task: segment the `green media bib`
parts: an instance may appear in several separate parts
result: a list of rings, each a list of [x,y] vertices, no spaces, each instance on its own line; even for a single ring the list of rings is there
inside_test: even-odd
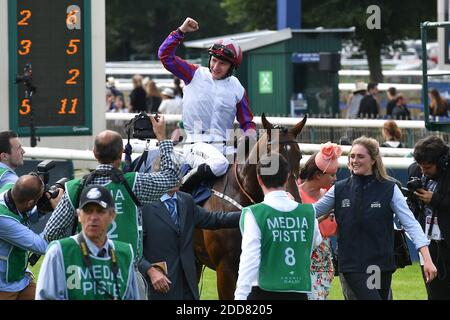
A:
[[[2,186],[0,186],[0,193],[6,190],[11,189],[14,184],[10,183],[9,183]],[[11,172],[15,173],[9,169],[5,168],[0,168],[0,180],[6,172]]]
[[[63,256],[65,274],[69,300],[107,300],[114,296],[119,297],[123,300],[126,293],[130,275],[129,273],[133,266],[133,253],[130,244],[119,242],[121,241],[113,241],[117,259],[118,271],[116,280],[111,269],[111,258],[100,258],[89,255],[91,265],[89,270],[84,264],[80,246],[73,237],[57,240],[60,243]]]
[[[125,187],[124,185],[115,182],[111,182],[103,186],[111,191],[113,198],[115,202],[116,218],[110,226],[108,232],[108,239],[117,240],[131,244],[138,260],[142,255],[142,239],[139,228],[139,216],[138,209]],[[76,194],[81,181],[80,178],[67,182],[66,187],[70,200],[74,208],[77,208],[78,204],[75,204]],[[133,191],[133,189],[136,177],[136,172],[124,174],[125,179]],[[82,226],[78,223],[78,232]]]
[[[26,269],[28,262],[28,251],[16,246],[12,246],[12,248],[6,258],[6,282],[14,282],[22,280],[24,278]],[[26,224],[24,219],[18,215],[12,212],[4,205],[0,203],[0,216],[4,216],[9,217],[26,226]]]
[[[288,212],[279,211],[263,203],[244,208],[240,225],[243,233],[243,222],[246,213],[250,210],[253,214],[261,232],[261,259],[259,271],[259,287],[264,290],[268,291],[291,292],[311,292],[311,280],[310,271],[315,219],[314,210],[312,204],[299,204],[297,208],[292,211]]]

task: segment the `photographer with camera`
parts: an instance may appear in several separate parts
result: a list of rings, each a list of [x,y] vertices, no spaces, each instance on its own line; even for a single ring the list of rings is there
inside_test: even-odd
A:
[[[430,253],[433,261],[437,268],[438,274],[435,280],[429,283],[425,283],[429,300],[450,300],[450,191],[449,148],[438,136],[429,136],[417,142],[414,149],[413,156],[416,162],[410,166],[409,170],[410,180],[407,185],[409,190],[414,192],[408,196],[408,202],[417,219],[421,225],[425,233],[431,241],[429,247]],[[419,167],[422,172],[418,172]]]
[[[36,175],[24,175],[19,178],[14,185],[11,185],[0,193],[0,300],[30,300],[34,299],[36,285],[33,281],[33,276],[27,268],[28,260],[28,250],[38,254],[44,254],[47,248],[47,243],[42,236],[35,233],[29,229],[30,215],[31,210],[43,195],[44,191],[44,185],[41,179]],[[57,199],[51,199],[53,206],[56,206]]]
[[[7,184],[13,184],[17,181],[18,177],[14,170],[24,164],[23,156],[25,152],[19,139],[17,134],[12,131],[4,131],[0,133],[0,188]]]
[[[75,233],[78,223],[75,213],[75,209],[78,205],[80,192],[85,186],[93,184],[105,186],[112,193],[115,203],[117,215],[109,230],[108,237],[131,244],[134,251],[137,263],[142,258],[142,217],[141,206],[157,200],[168,190],[175,186],[178,180],[178,170],[172,159],[173,155],[173,143],[169,140],[165,140],[165,122],[163,116],[157,121],[152,115],[150,117],[154,133],[159,143],[159,148],[161,159],[161,171],[156,173],[143,173],[129,172],[124,174],[120,169],[123,150],[123,141],[121,135],[108,129],[96,135],[93,153],[99,164],[93,172],[81,179],[75,179],[67,182],[65,192],[49,220],[44,230],[45,236],[48,241],[56,240]],[[145,284],[144,279],[138,279],[141,299],[146,299]]]

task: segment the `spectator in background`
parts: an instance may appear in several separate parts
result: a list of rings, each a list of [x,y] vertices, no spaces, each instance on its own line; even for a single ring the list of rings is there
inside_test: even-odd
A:
[[[108,88],[114,96],[114,97],[121,96],[123,97],[123,93],[119,90],[116,87],[116,80],[114,79],[115,78],[111,76],[107,78],[106,88]]]
[[[106,89],[106,112],[116,112],[116,106],[114,102],[114,96],[111,91],[110,89]]]
[[[180,99],[174,99],[174,90],[171,88],[165,88],[161,93],[162,99],[163,99],[157,111],[163,114],[182,114],[183,101]]]
[[[354,119],[358,117],[359,109],[361,101],[364,97],[366,93],[366,85],[365,83],[361,81],[357,81],[355,84],[355,89],[351,95],[349,97],[347,101],[347,118]]]
[[[392,117],[398,120],[411,120],[410,112],[406,105],[404,96],[400,94],[395,98],[395,106],[393,110],[392,111]]]
[[[389,120],[384,123],[382,134],[383,134],[384,141],[385,140],[381,146],[381,147],[385,147],[402,148],[404,147],[401,141],[402,134],[395,121],[393,120]]]
[[[162,100],[162,97],[158,88],[157,88],[156,84],[153,80],[149,80],[146,84],[145,88],[146,90],[146,101],[147,109],[150,113],[154,114],[157,112]]]
[[[143,79],[141,75],[134,75],[132,79],[132,81],[134,89],[131,91],[130,96],[130,103],[132,112],[137,113],[143,111],[147,112],[146,101],[146,92],[143,87]]]
[[[378,90],[378,84],[376,83],[369,83],[367,87],[368,94],[362,99],[360,105],[358,115],[359,118],[376,118],[378,117],[380,113],[380,109],[379,104],[377,100]]]
[[[182,88],[180,84],[181,82],[180,78],[176,77],[174,77],[174,91],[175,99],[181,98],[182,100],[183,96],[183,92]]]
[[[129,107],[126,105],[124,97],[121,95],[115,97],[116,112],[121,113],[129,113]]]
[[[447,116],[448,114],[448,110],[449,108],[447,100],[443,99],[440,95],[439,91],[436,89],[431,89],[429,92],[429,100],[430,98],[429,107],[429,114],[433,116]]]
[[[397,93],[397,91],[395,87],[390,87],[386,92],[388,100],[386,107],[386,114],[388,117],[388,118],[392,117],[392,112],[396,104],[395,100]]]
[[[116,108],[114,112],[121,113],[128,113],[130,112],[129,108],[126,104],[123,96],[121,95],[115,97],[115,102]],[[116,130],[120,132],[125,132],[126,130],[123,126],[123,121],[121,120],[114,120],[114,125],[116,126]]]

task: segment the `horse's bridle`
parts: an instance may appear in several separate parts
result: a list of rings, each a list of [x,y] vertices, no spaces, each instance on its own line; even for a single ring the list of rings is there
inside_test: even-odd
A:
[[[287,156],[285,157],[288,163],[288,170],[293,177],[294,177],[296,181],[298,178],[299,172],[292,172],[292,166],[290,157],[288,156],[289,154],[288,145],[293,144],[298,144],[297,140],[293,140],[289,139],[290,140],[283,140],[278,142],[279,145],[282,146]],[[274,127],[273,125],[273,129],[278,129],[284,133],[287,133],[288,129],[284,127],[279,125],[275,125]],[[266,143],[271,147],[273,142],[270,140]],[[300,151],[300,157],[299,162],[302,158],[301,152]]]
[[[240,189],[247,198],[254,204],[257,202],[246,192],[239,179],[238,173],[237,162],[235,165],[234,175],[235,173],[235,178]],[[286,140],[278,142],[279,145],[282,145],[284,150],[285,150],[286,154],[288,154],[289,151],[287,147],[290,144],[297,144],[299,143],[295,140]],[[299,173],[297,172],[290,172],[292,171],[292,167],[290,158],[287,156],[286,159],[288,163],[288,170],[295,180],[299,179],[298,178]],[[277,129],[282,130],[284,134],[285,133],[287,132],[287,129],[283,127],[277,125],[272,129]],[[270,139],[267,143],[267,145],[271,146],[272,145],[272,141]],[[300,152],[300,161],[302,158],[302,156]]]

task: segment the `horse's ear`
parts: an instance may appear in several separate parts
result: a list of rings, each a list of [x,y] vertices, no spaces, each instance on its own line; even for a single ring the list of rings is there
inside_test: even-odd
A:
[[[302,130],[307,120],[307,115],[305,115],[303,119],[303,120],[298,123],[291,129],[290,130],[292,134],[296,137]]]
[[[263,114],[262,112],[261,121],[262,119],[262,124],[264,129],[268,130],[273,128],[273,126],[267,119],[264,112]]]
[[[271,139],[271,130],[273,127],[273,126],[267,119],[264,112],[261,117],[263,127],[266,131],[267,132],[268,140],[269,142]]]

